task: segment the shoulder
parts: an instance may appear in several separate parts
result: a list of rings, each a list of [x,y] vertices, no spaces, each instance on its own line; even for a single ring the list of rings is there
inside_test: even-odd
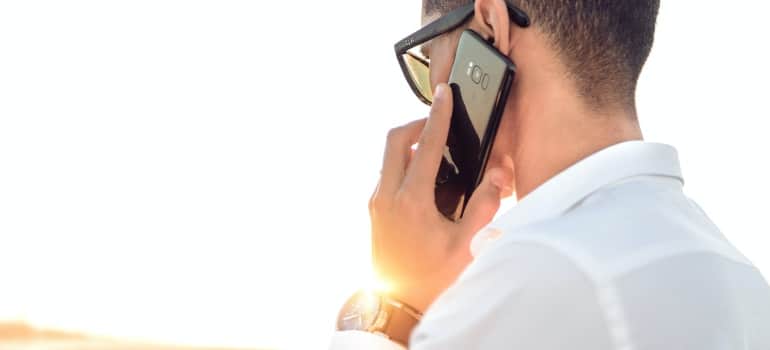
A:
[[[600,278],[604,275],[616,275],[628,270],[676,256],[694,253],[705,253],[718,255],[743,264],[751,265],[726,239],[700,208],[682,192],[681,186],[664,179],[644,178],[613,185],[592,194],[563,213],[552,218],[513,229],[505,230],[500,239],[489,246],[478,258],[478,263],[483,265],[502,259],[521,249],[516,247],[538,247],[542,251],[552,252],[548,255],[556,261],[569,261],[579,270],[593,279]]]

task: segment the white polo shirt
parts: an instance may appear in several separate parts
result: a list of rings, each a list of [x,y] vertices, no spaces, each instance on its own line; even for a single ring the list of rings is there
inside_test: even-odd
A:
[[[451,286],[429,308],[411,338],[411,349],[519,349],[652,350],[669,349],[726,350],[731,349],[770,350],[770,288],[757,269],[730,244],[700,208],[682,192],[683,183],[676,150],[667,145],[631,140],[608,147],[575,164],[544,183],[478,233],[471,243],[474,260]],[[349,331],[335,333],[330,349],[404,349],[379,335]]]

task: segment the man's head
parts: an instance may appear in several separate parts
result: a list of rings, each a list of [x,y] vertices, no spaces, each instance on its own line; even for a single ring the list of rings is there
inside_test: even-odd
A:
[[[635,93],[637,80],[652,46],[659,0],[475,0],[473,17],[466,25],[430,41],[421,48],[430,59],[431,86],[447,81],[460,35],[463,29],[469,28],[491,41],[498,50],[512,59],[517,67],[517,75],[503,115],[488,166],[510,168],[513,178],[513,189],[520,198],[555,174],[601,148],[623,141],[643,138],[636,118]],[[423,25],[428,23],[471,0],[423,0]],[[512,24],[504,1],[509,1],[529,15],[532,24],[526,29]]]
[[[620,1],[594,0],[508,0],[529,14],[532,22],[532,28],[541,32],[564,65],[578,92],[590,107],[597,109],[611,105],[621,105],[627,108],[633,108],[636,83],[642,68],[651,50],[659,4],[659,0],[624,0]],[[423,22],[444,14],[471,1],[467,0],[423,0]]]

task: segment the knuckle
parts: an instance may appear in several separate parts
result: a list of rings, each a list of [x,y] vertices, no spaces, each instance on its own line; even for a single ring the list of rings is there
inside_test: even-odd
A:
[[[368,205],[370,214],[380,212],[385,208],[387,204],[385,199],[381,196],[375,195],[370,198]]]
[[[372,195],[369,199],[367,204],[369,213],[373,213],[375,208],[375,195]]]
[[[425,133],[424,131],[420,136],[418,142],[418,147],[423,147],[431,143],[433,138],[428,129],[427,128]]]
[[[401,191],[399,195],[396,200],[396,205],[402,213],[409,214],[414,214],[420,211],[421,203],[419,199],[416,195],[411,192],[407,191]]]
[[[397,143],[401,139],[403,132],[403,128],[401,127],[397,127],[389,130],[386,136],[386,141],[388,145],[391,145]]]
[[[431,132],[425,132],[419,137],[418,147],[424,148],[425,147],[438,147],[440,142],[440,140],[439,136]]]

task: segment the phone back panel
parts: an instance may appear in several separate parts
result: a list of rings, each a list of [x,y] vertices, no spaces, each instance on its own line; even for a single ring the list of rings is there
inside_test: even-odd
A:
[[[511,61],[473,31],[467,30],[462,33],[449,79],[449,83],[453,93],[453,113],[446,148],[436,181],[436,205],[446,217],[455,220],[461,216],[468,199],[480,182],[497,128],[504,104],[498,103],[500,99],[506,98],[515,69]]]
[[[457,85],[470,120],[479,139],[483,137],[487,128],[497,98],[509,67],[507,58],[501,57],[496,49],[490,50],[489,44],[473,32],[465,31],[462,35],[457,48],[455,60],[449,79],[449,83]]]

